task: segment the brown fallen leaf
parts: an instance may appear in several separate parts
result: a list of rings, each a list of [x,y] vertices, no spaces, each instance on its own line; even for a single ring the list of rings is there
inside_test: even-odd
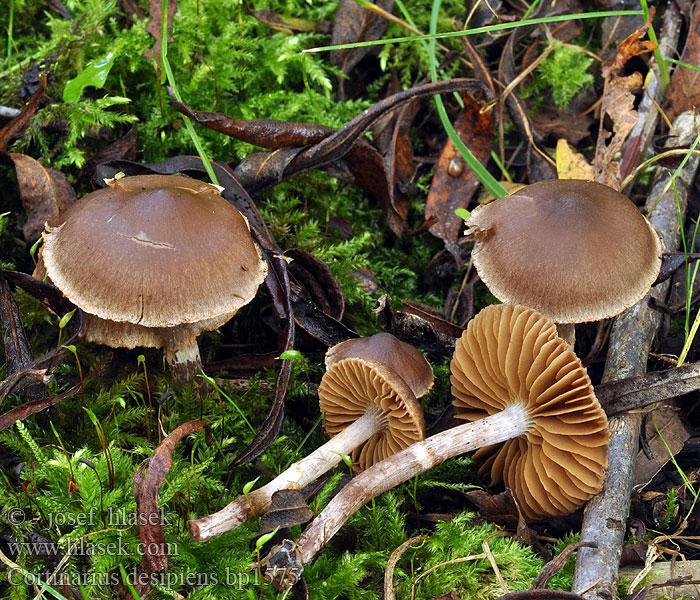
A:
[[[23,228],[24,237],[29,244],[33,244],[40,236],[44,229],[44,224],[55,225],[59,224],[60,215],[64,209],[72,204],[76,198],[75,192],[63,173],[50,167],[46,167],[33,158],[23,154],[15,153],[6,154],[13,162],[16,170],[22,203],[27,215],[27,220]]]
[[[648,31],[655,14],[655,7],[651,6],[649,13],[649,21],[643,25],[622,41],[618,46],[615,58],[610,66],[604,65],[603,70],[603,75],[606,76],[606,71],[615,71],[620,69],[633,57],[654,51],[657,44],[650,40],[640,40]]]
[[[146,31],[152,35],[156,40],[155,44],[144,52],[144,56],[156,63],[158,70],[160,70],[160,61],[162,8],[162,0],[149,0],[149,13],[151,18],[146,27]],[[173,18],[177,10],[177,0],[169,0],[168,4],[167,25],[168,36],[167,41],[169,42],[173,40],[169,33],[171,29]]]
[[[105,148],[88,159],[81,170],[77,180],[75,188],[80,190],[82,186],[94,185],[98,186],[102,184],[102,181],[95,181],[97,164],[112,160],[134,160],[136,156],[137,151],[138,131],[136,126],[132,126],[130,130],[123,136],[110,144]]]
[[[601,105],[599,128],[593,165],[596,181],[606,184],[618,190],[622,179],[620,155],[624,144],[638,120],[638,114],[634,107],[635,98],[632,93],[641,88],[643,81],[642,74],[635,72],[627,76],[622,76],[617,73],[633,56],[653,51],[656,45],[647,41],[641,41],[641,37],[648,31],[649,23],[645,23],[620,43],[613,61],[604,63],[602,70],[605,82]],[[607,128],[605,123],[609,119],[612,123],[612,132]],[[653,16],[653,11],[650,11],[650,20]]]
[[[386,30],[387,24],[386,20],[374,12],[361,6],[352,0],[340,0],[336,13],[331,41],[331,45],[338,45],[356,42],[371,41],[380,39]],[[330,62],[346,75],[368,54],[377,49],[370,47],[361,47],[330,51]],[[374,3],[386,11],[391,13],[395,0],[379,0]],[[345,80],[341,77],[339,88],[340,99],[345,100]]]
[[[205,427],[208,445],[214,444],[209,432],[209,427],[204,421],[192,421],[180,425],[161,442],[150,458],[145,461],[134,474],[133,484],[138,513],[139,535],[144,550],[141,563],[141,571],[149,577],[138,577],[136,587],[140,594],[145,595],[150,588],[150,575],[162,571],[168,571],[167,544],[158,506],[158,490],[172,467],[172,453],[176,444],[184,437]]]
[[[582,140],[590,135],[590,127],[596,120],[589,113],[581,113],[573,114],[567,110],[561,110],[551,107],[541,107],[532,117],[533,126],[537,134],[543,138],[550,137],[557,139],[562,138],[566,139],[568,143],[574,146],[578,145]]]
[[[284,254],[292,260],[288,266],[289,273],[307,290],[309,297],[318,308],[338,321],[342,319],[344,311],[344,297],[337,281],[328,266],[322,261],[306,251],[299,249],[289,249]]]
[[[652,418],[647,418],[645,426],[645,437],[652,457],[647,456],[643,449],[639,451],[634,463],[635,489],[640,489],[650,483],[653,478],[675,454],[681,451],[685,443],[691,436],[691,431],[679,411],[678,407],[667,404],[655,407]]]
[[[267,9],[254,10],[250,8],[247,2],[243,2],[244,11],[272,29],[289,33],[298,32],[316,32],[329,33],[330,30],[328,22],[317,23],[311,22],[300,18],[288,16],[282,16],[271,10]]]
[[[606,184],[618,190],[621,181],[621,173],[619,156],[625,142],[638,120],[638,115],[634,107],[635,99],[632,92],[641,88],[643,80],[640,73],[636,72],[628,76],[623,77],[612,75],[610,79],[606,80],[605,89],[602,99],[599,129],[593,166],[595,174],[595,181]],[[608,130],[605,125],[607,116],[612,122],[612,131]]]
[[[305,501],[304,495],[300,489],[284,489],[276,491],[272,496],[270,507],[266,513],[261,517],[259,530],[261,534],[269,533],[277,528],[287,528],[306,523],[314,517],[314,514]]]
[[[687,110],[696,109],[700,104],[700,72],[678,64],[673,74],[664,103],[668,119],[672,122],[679,115]],[[689,25],[686,45],[679,59],[680,61],[700,67],[700,11],[696,5]]]
[[[481,183],[473,170],[468,167],[452,141],[448,139],[439,158],[426,203],[425,212],[425,220],[434,219],[435,223],[429,229],[433,235],[443,240],[445,247],[454,257],[458,265],[462,265],[457,240],[464,227],[464,221],[454,213],[457,208],[467,208],[476,190]],[[479,161],[484,165],[490,160],[494,129],[493,115],[491,111],[482,111],[482,106],[470,96],[465,95],[463,109],[455,122],[454,127],[461,139]]]

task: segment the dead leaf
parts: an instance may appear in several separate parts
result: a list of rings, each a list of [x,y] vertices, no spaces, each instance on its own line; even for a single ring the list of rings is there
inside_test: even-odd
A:
[[[270,507],[266,513],[261,517],[259,530],[261,534],[269,533],[277,528],[288,528],[306,523],[314,517],[314,513],[307,505],[302,491],[298,489],[283,489],[277,491],[272,495]]]
[[[34,159],[26,155],[17,153],[7,153],[15,165],[22,203],[27,215],[27,220],[23,228],[24,237],[29,244],[33,244],[40,236],[44,229],[45,222],[51,225],[59,225],[61,212],[76,200],[75,192],[63,173],[50,167],[45,167]]]
[[[700,107],[700,72],[678,64],[675,68],[665,100],[667,118],[673,123],[676,117],[687,110],[694,110]],[[692,17],[689,27],[686,45],[679,59],[680,61],[700,67],[700,11],[696,5],[692,13]]]
[[[105,148],[88,159],[81,170],[76,183],[76,189],[80,189],[84,185],[94,184],[99,185],[103,181],[95,181],[96,169],[97,165],[101,163],[113,160],[135,160],[137,149],[138,131],[136,126],[132,126],[130,130],[123,136],[110,144]]]
[[[144,56],[156,63],[158,70],[160,70],[161,36],[162,28],[161,24],[162,16],[162,0],[149,0],[149,12],[151,19],[146,27],[146,31],[152,35],[156,40],[155,44],[144,52]],[[167,25],[168,36],[167,41],[169,42],[173,40],[169,33],[172,27],[173,18],[177,10],[177,0],[169,0],[168,4]]]
[[[596,120],[589,114],[584,113],[572,114],[566,110],[561,110],[551,107],[544,106],[539,108],[536,113],[532,115],[532,123],[537,134],[543,138],[550,137],[557,139],[562,138],[566,139],[569,144],[575,146],[585,138],[588,138],[591,134],[590,127]]]
[[[386,30],[387,21],[376,13],[360,5],[352,0],[340,0],[336,13],[331,40],[331,45],[338,45],[356,42],[371,41],[380,39]],[[347,74],[368,54],[376,49],[369,47],[362,47],[330,51],[330,60],[333,65],[340,69],[342,73]],[[374,3],[385,11],[391,12],[394,5],[394,0],[379,0]],[[344,99],[344,80],[340,78],[340,91],[341,99]]]
[[[417,164],[414,158],[413,147],[409,135],[410,128],[421,104],[418,100],[407,104],[391,115],[391,119],[387,128],[389,133],[387,146],[379,151],[383,154],[388,180],[388,186],[392,193],[389,200],[391,205],[390,218],[395,216],[399,223],[392,227],[393,231],[405,231],[407,227],[406,220],[408,212],[409,200],[407,194],[408,188],[413,181],[417,170]]]
[[[482,184],[473,170],[468,167],[452,141],[448,139],[439,158],[426,203],[425,212],[425,220],[434,219],[436,223],[429,228],[432,234],[443,240],[445,247],[454,257],[459,266],[461,263],[460,251],[457,246],[457,240],[464,227],[464,221],[454,213],[457,208],[467,208],[476,189]],[[462,140],[476,158],[484,165],[489,161],[493,142],[494,123],[491,111],[482,111],[482,106],[470,96],[464,96],[464,107],[453,126]]]
[[[628,76],[621,76],[617,73],[626,63],[632,57],[653,51],[656,45],[648,41],[641,41],[641,37],[649,30],[649,23],[645,23],[619,44],[614,60],[603,64],[602,71],[605,80],[601,106],[599,129],[594,161],[595,181],[609,185],[615,189],[619,189],[622,177],[621,170],[622,148],[637,122],[639,117],[634,107],[634,97],[632,93],[642,88],[643,79],[641,73],[635,72]],[[607,128],[605,123],[609,119],[612,123],[612,132]],[[650,21],[653,17],[654,10],[650,10]]]
[[[158,490],[172,467],[172,453],[176,444],[184,437],[205,427],[209,446],[214,443],[209,434],[209,427],[204,421],[191,421],[181,425],[169,434],[159,445],[150,458],[145,461],[134,474],[133,484],[138,513],[139,535],[143,549],[141,572],[147,574],[146,583],[142,585],[143,578],[137,578],[137,589],[143,596],[150,589],[150,575],[162,571],[168,571],[167,544],[158,506]]]
[[[12,375],[33,362],[34,355],[25,331],[18,305],[4,275],[0,271],[0,327],[2,331],[5,361],[5,370],[6,376]]]
[[[643,450],[639,449],[634,465],[635,489],[644,488],[672,457],[679,452],[692,434],[680,413],[678,408],[670,405],[663,405],[655,407],[652,418],[646,418],[645,436],[653,457],[650,459]]]
[[[247,2],[243,2],[244,11],[272,29],[288,33],[299,32],[315,32],[330,33],[330,29],[327,22],[320,24],[295,17],[286,16],[282,16],[271,10],[267,9],[254,10],[249,7]]]
[[[419,316],[413,308],[413,314],[408,311],[412,309],[407,306],[407,312],[392,309],[390,296],[384,295],[376,301],[373,311],[377,316],[378,325],[385,331],[391,333],[401,340],[409,342],[427,352],[443,356],[451,354],[454,350],[455,339],[461,335],[462,329],[448,321],[433,317]]]
[[[594,176],[593,166],[589,165],[583,156],[571,149],[566,140],[562,138],[558,140],[556,150],[556,159],[558,179],[593,180]]]
[[[603,64],[603,76],[607,77],[610,72],[621,69],[632,57],[647,53],[652,52],[656,49],[656,44],[650,40],[641,41],[641,39],[647,32],[655,14],[655,7],[651,6],[649,13],[649,21],[636,30],[619,44],[614,61],[610,64]]]
[[[606,82],[601,105],[601,113],[598,137],[593,165],[596,181],[618,189],[621,182],[620,161],[622,147],[638,120],[638,115],[634,108],[634,97],[632,92],[641,88],[643,80],[640,73],[636,72],[626,77],[620,77],[614,74]],[[605,125],[607,115],[612,122],[612,131],[608,130]]]
[[[384,160],[374,147],[360,139],[361,135],[386,113],[421,98],[452,91],[482,95],[486,87],[474,79],[453,79],[432,83],[422,84],[388,97],[364,111],[339,130],[330,130],[319,125],[303,123],[286,123],[267,119],[240,121],[219,113],[210,113],[195,111],[173,99],[175,109],[201,124],[250,143],[276,149],[271,153],[253,153],[236,167],[234,176],[250,194],[256,194],[284,180],[310,170],[330,167],[343,161],[357,184],[363,187],[381,202],[386,222],[399,237],[406,229],[405,216],[401,214],[401,205],[394,203],[394,192]]]
[[[291,275],[307,290],[309,297],[318,308],[338,321],[342,319],[344,311],[344,298],[339,285],[329,267],[321,260],[306,251],[299,249],[289,249],[284,254],[292,260],[287,267]]]

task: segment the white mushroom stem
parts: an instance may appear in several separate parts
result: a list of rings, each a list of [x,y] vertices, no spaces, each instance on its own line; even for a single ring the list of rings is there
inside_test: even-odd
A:
[[[170,368],[177,385],[184,385],[192,381],[195,375],[201,371],[202,367],[201,359],[195,333],[190,325],[183,325],[176,327],[168,328],[164,336],[164,358]]]
[[[189,522],[191,539],[198,541],[205,541],[234,529],[254,517],[263,514],[269,509],[272,495],[279,490],[289,488],[303,488],[337,465],[342,459],[342,455],[348,454],[386,427],[386,417],[378,407],[373,406],[361,417],[312,453],[294,464],[266,485],[238,498],[216,513]]]
[[[294,564],[301,568],[312,561],[317,554],[351,516],[374,497],[436,466],[450,458],[482,447],[500,443],[519,436],[527,432],[532,423],[526,407],[520,403],[514,403],[495,415],[449,429],[416,443],[368,468],[350,481],[332,500],[295,542]],[[279,573],[272,567],[268,573],[278,582]],[[280,572],[285,570],[278,562],[271,560]]]

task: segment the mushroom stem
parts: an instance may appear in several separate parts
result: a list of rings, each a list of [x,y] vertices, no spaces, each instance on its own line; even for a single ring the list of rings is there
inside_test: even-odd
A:
[[[164,358],[171,369],[176,384],[181,386],[189,383],[202,368],[201,359],[195,333],[190,324],[177,327],[170,328],[165,336],[164,353]]]
[[[377,407],[372,406],[365,414],[312,453],[294,464],[266,485],[238,498],[216,513],[189,522],[190,536],[194,541],[205,541],[234,529],[255,516],[261,515],[269,509],[272,495],[279,490],[287,488],[303,488],[337,465],[342,460],[342,455],[346,455],[386,427],[386,418]]]
[[[416,443],[370,467],[352,479],[331,501],[296,541],[294,563],[303,566],[311,562],[325,544],[355,512],[376,496],[434,467],[448,459],[479,448],[503,442],[526,433],[532,424],[526,407],[519,402],[510,405],[500,412],[485,418],[449,429]],[[271,567],[266,575],[272,576],[274,585],[284,585],[279,579],[279,572],[285,571],[277,560],[271,560],[272,554],[265,560],[277,566],[278,572]]]

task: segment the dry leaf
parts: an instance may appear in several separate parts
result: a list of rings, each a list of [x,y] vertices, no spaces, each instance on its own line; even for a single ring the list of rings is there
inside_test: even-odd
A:
[[[580,154],[571,149],[571,148],[565,139],[562,138],[557,141],[556,154],[557,173],[559,179],[594,180],[594,171],[592,166],[588,164],[584,157]]]
[[[634,97],[632,92],[641,88],[643,80],[640,73],[636,72],[626,77],[619,77],[613,74],[606,84],[602,100],[599,133],[593,165],[596,181],[618,189],[621,182],[620,167],[620,153],[625,142],[638,120],[638,115],[634,108]],[[613,132],[606,129],[604,124],[606,115],[613,121]]]
[[[670,121],[674,121],[676,117],[685,111],[695,109],[700,106],[700,72],[678,65],[674,71],[666,97],[666,102],[668,106],[667,115]],[[700,65],[700,11],[696,5],[692,15],[692,19],[689,26],[687,43],[679,59],[683,62],[694,65]]]
[[[461,256],[456,241],[464,228],[463,220],[455,214],[455,209],[460,208],[466,209],[474,193],[481,183],[473,170],[469,168],[451,140],[448,139],[441,154],[432,182],[425,209],[425,220],[435,220],[429,230],[433,235],[442,239],[446,248],[454,257],[457,263],[461,265]],[[455,122],[454,127],[460,138],[482,164],[486,164],[490,160],[494,129],[494,123],[492,111],[481,111],[481,106],[474,98],[464,95],[464,108]]]
[[[44,229],[45,222],[51,225],[58,225],[61,212],[75,201],[76,197],[74,190],[63,173],[50,167],[45,167],[33,158],[23,154],[15,153],[7,153],[15,165],[22,203],[27,215],[27,221],[23,227],[24,238],[30,244],[35,242],[39,237]]]

